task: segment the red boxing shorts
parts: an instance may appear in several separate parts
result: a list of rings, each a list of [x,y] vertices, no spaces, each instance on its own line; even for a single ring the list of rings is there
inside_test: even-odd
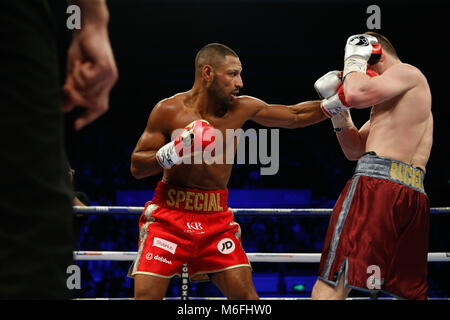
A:
[[[183,264],[187,264],[189,276],[192,281],[208,280],[208,274],[243,266],[251,267],[240,241],[241,232],[240,227],[233,219],[233,213],[228,209],[227,204],[228,193],[226,189],[210,191],[172,186],[159,181],[152,201],[147,203],[139,221],[140,233],[137,256],[128,274],[131,278],[138,274],[143,274],[167,278],[181,275]]]
[[[402,299],[427,299],[427,261],[429,230],[429,201],[423,187],[424,172],[404,163],[370,154],[366,154],[359,160],[353,177],[349,180],[337,201],[334,207],[325,239],[319,269],[319,279],[333,286],[337,286],[343,272],[345,272],[345,287],[371,292],[380,291]]]

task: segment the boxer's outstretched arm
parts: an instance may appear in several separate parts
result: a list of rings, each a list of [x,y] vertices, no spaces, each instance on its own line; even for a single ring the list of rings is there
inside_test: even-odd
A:
[[[366,143],[370,128],[370,119],[358,130],[354,125],[350,127],[341,129],[343,130],[336,133],[337,138],[346,158],[349,160],[357,160],[365,153],[365,149]]]
[[[322,121],[327,118],[321,109],[321,101],[307,101],[295,105],[289,106],[284,105],[268,104],[258,99],[250,97],[245,98],[248,99],[246,103],[250,104],[254,112],[250,116],[249,120],[255,121],[259,124],[270,127],[295,128],[305,127]]]
[[[353,72],[347,75],[344,82],[344,90],[345,98],[348,104],[355,108],[367,108],[381,103],[403,94],[412,88],[416,85],[420,76],[420,72],[415,68],[409,65],[403,64],[398,64],[386,70],[382,75],[371,78],[364,73],[358,72]]]
[[[139,139],[131,157],[131,167],[130,169],[132,174],[136,179],[140,179],[160,173],[162,169],[156,158],[156,153],[166,142],[166,130],[162,125],[168,121],[163,114],[164,112],[159,103],[152,111],[147,122],[147,126]]]

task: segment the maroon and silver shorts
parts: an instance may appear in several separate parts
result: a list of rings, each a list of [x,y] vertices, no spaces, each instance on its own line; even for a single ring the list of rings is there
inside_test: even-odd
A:
[[[427,261],[429,230],[429,200],[424,190],[423,184],[424,172],[404,163],[370,154],[366,154],[359,160],[354,175],[348,182],[334,206],[323,248],[319,271],[319,279],[336,287],[345,271],[345,287],[372,292],[377,290],[403,299],[427,299]]]

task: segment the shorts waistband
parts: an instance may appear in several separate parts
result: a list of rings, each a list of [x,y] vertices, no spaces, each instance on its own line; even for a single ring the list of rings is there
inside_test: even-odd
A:
[[[365,154],[359,159],[354,176],[368,176],[377,178],[386,179],[402,184],[420,192],[425,193],[423,181],[424,181],[424,173],[421,169],[413,167],[403,162],[378,156],[373,152]]]
[[[205,190],[188,188],[170,185],[164,182],[158,182],[152,202],[158,205],[168,208],[172,208],[178,210],[183,210],[195,213],[214,213],[226,211],[228,210],[227,202],[228,198],[228,189],[214,190]]]

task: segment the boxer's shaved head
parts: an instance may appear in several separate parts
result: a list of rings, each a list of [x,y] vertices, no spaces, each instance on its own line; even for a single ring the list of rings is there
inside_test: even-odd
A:
[[[204,65],[210,65],[214,68],[218,68],[225,59],[227,55],[233,56],[238,58],[238,55],[230,48],[222,44],[216,43],[212,43],[207,45],[200,49],[196,56],[195,63],[196,74],[198,74],[202,69]]]
[[[370,35],[376,38],[380,44],[383,50],[387,51],[388,52],[395,57],[398,58],[397,52],[391,42],[384,36],[376,32],[370,31],[369,32],[365,32],[365,34]]]

